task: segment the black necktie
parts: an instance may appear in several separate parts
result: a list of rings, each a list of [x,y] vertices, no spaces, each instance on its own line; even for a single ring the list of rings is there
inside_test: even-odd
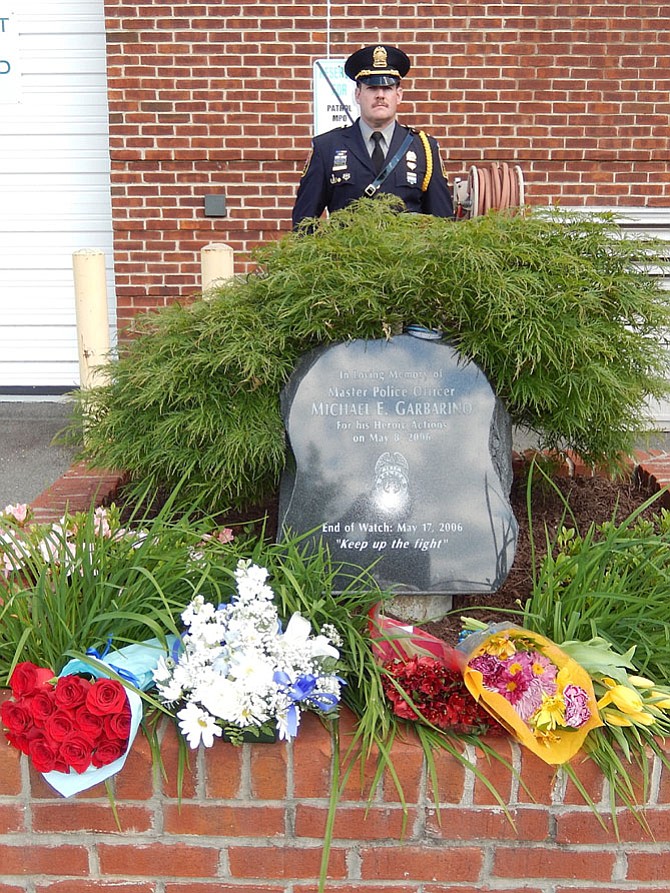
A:
[[[383,133],[376,131],[371,134],[371,138],[375,143],[373,151],[371,155],[372,164],[376,174],[379,174],[383,167],[384,166],[385,156],[380,143],[383,138]]]

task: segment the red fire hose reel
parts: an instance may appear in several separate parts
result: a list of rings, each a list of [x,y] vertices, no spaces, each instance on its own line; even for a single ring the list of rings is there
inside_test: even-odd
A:
[[[474,165],[470,167],[467,177],[458,177],[454,179],[453,195],[455,216],[459,219],[465,219],[485,214],[489,210],[494,209],[498,210],[520,208],[525,204],[525,191],[523,173],[518,165],[511,166],[506,163],[494,163],[479,167]]]

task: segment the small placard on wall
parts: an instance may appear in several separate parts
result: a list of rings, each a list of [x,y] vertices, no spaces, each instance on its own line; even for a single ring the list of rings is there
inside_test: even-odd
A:
[[[355,83],[344,74],[344,66],[346,59],[323,59],[315,61],[313,71],[314,97],[314,133],[319,134],[336,128],[353,124],[358,116],[358,107],[354,99]]]
[[[19,47],[18,23],[16,14],[0,0],[0,103],[18,103],[21,99],[21,73]]]

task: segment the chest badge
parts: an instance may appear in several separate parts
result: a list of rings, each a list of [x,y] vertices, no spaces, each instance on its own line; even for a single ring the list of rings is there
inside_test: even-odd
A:
[[[332,171],[337,171],[346,169],[348,165],[348,156],[346,150],[337,150],[334,155],[332,167]]]

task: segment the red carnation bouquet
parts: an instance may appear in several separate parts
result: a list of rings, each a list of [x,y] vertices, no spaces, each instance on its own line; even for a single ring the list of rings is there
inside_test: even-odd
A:
[[[465,685],[461,671],[449,667],[434,657],[416,655],[404,660],[396,658],[383,664],[386,674],[382,679],[384,691],[396,715],[410,721],[423,721],[444,730],[459,734],[504,734],[502,727],[474,699]]]
[[[29,756],[36,770],[40,772],[83,773],[91,767],[98,768],[110,765],[127,751],[131,728],[131,709],[126,690],[118,681],[104,677],[91,680],[79,675],[63,675],[57,679],[51,669],[23,661],[17,665],[9,681],[13,697],[0,706],[0,718],[6,728],[5,734],[10,744]]]
[[[424,722],[456,734],[505,734],[504,728],[472,696],[463,678],[464,655],[459,651],[422,629],[402,623],[382,615],[378,604],[370,613],[369,629],[373,642],[373,648],[385,671],[382,680],[383,689],[395,715],[405,720]]]

